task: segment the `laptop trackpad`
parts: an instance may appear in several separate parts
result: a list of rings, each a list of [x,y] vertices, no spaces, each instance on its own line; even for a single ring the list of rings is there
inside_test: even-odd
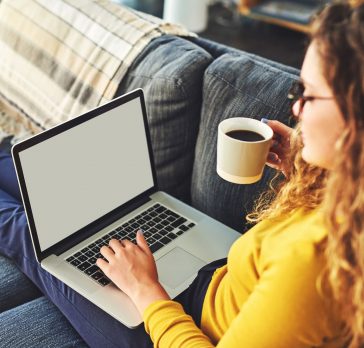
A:
[[[189,253],[178,247],[176,247],[156,261],[159,275],[159,280],[166,285],[171,288],[176,288],[184,282],[194,274],[196,274],[200,268],[204,266],[207,263],[202,260]]]

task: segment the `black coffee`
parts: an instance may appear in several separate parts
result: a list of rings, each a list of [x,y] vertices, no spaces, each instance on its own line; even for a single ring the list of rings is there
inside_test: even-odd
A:
[[[266,139],[261,135],[253,131],[245,130],[234,130],[226,133],[226,135],[238,140],[250,142],[260,141]]]

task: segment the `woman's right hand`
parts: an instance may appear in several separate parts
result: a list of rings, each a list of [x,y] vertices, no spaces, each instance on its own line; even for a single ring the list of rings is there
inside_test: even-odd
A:
[[[287,161],[288,161],[288,156],[290,149],[290,139],[293,129],[287,126],[279,121],[273,120],[262,119],[262,121],[272,128],[273,132],[274,132],[272,144],[270,148],[266,164],[270,167],[283,172],[283,174],[287,177],[288,170],[290,165]]]

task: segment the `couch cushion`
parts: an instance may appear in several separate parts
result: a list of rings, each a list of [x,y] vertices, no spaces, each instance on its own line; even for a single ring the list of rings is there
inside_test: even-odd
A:
[[[289,113],[289,103],[287,99],[288,90],[293,81],[297,78],[298,71],[279,64],[270,65],[268,61],[256,60],[253,55],[242,53],[237,54],[229,53],[223,55],[214,61],[205,72],[203,91],[203,102],[200,128],[197,141],[192,180],[192,203],[195,207],[235,229],[241,231],[245,231],[245,216],[252,208],[252,203],[262,190],[267,187],[267,183],[274,174],[274,170],[266,167],[261,181],[251,185],[239,185],[230,183],[220,178],[216,172],[216,153],[217,131],[219,122],[227,118],[236,117],[248,117],[260,120],[263,117],[279,120],[287,124]]]
[[[163,190],[185,201],[190,201],[190,187],[195,145],[199,126],[202,96],[202,83],[204,71],[213,59],[208,53],[194,44],[182,38],[171,36],[163,36],[152,41],[134,63],[119,87],[118,95],[139,87],[144,88],[150,130],[159,186]]]

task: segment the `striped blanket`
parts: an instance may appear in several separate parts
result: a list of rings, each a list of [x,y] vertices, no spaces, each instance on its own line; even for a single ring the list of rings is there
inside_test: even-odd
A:
[[[107,0],[1,0],[0,8],[0,135],[5,132],[23,137],[48,128],[106,102],[112,99],[124,75],[135,58],[152,39],[164,34],[184,36],[193,35],[181,26],[169,24],[157,18],[128,9]]]

